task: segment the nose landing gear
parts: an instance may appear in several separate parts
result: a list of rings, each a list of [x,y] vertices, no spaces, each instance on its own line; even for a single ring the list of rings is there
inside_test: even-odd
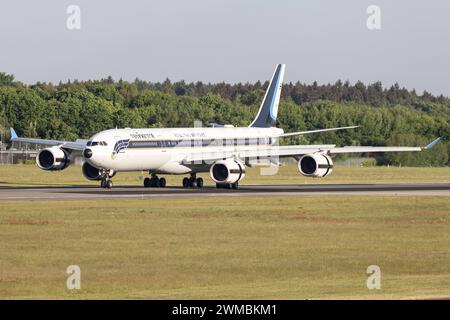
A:
[[[115,172],[112,172],[112,175],[110,170],[102,170],[101,175],[101,180],[100,184],[101,188],[111,189],[113,186],[113,184],[112,180],[108,179],[115,175]]]
[[[113,187],[113,183],[112,180],[106,179],[102,179],[101,182],[100,186],[103,188],[111,189]]]

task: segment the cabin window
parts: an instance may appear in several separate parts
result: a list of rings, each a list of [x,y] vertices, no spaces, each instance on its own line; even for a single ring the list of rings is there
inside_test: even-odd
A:
[[[190,142],[189,140],[181,139],[183,140],[178,140],[177,144],[175,145],[178,147],[188,147],[190,146]]]
[[[222,139],[222,146],[226,147],[227,146],[231,146],[233,143],[231,139]]]
[[[168,146],[169,147],[176,147],[180,141],[176,141],[170,140],[168,142],[167,140]]]
[[[202,140],[200,139],[194,139],[194,146],[197,147],[201,147],[202,145]]]

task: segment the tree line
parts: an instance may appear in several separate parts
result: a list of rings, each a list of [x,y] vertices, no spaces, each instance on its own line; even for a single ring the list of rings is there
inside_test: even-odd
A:
[[[183,81],[172,82],[168,79],[162,82],[149,82],[136,79],[132,82],[120,80],[116,81],[110,77],[99,80],[62,82],[58,84],[42,83],[27,85],[15,80],[13,75],[0,73],[0,124],[4,129],[12,125],[21,136],[71,140],[78,138],[86,138],[101,130],[117,127],[191,127],[196,119],[202,121],[205,126],[210,123],[231,124],[238,126],[247,126],[255,116],[268,84],[264,82],[228,84],[224,83],[187,83]],[[285,138],[281,143],[297,143],[304,144],[333,143],[339,145],[423,145],[440,135],[444,141],[431,150],[422,153],[394,154],[379,155],[376,161],[380,164],[423,166],[438,166],[449,165],[450,144],[446,142],[450,136],[450,99],[442,95],[436,96],[425,91],[419,95],[413,90],[408,90],[396,84],[385,89],[380,82],[366,85],[361,82],[352,83],[338,81],[333,84],[317,84],[289,83],[284,85],[278,115],[278,124],[285,132],[353,125],[361,125],[358,129]]]

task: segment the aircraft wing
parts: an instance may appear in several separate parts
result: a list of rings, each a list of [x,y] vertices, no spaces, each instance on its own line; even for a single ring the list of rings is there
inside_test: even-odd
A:
[[[370,146],[355,146],[339,147],[330,149],[330,154],[347,153],[366,153],[389,152],[403,152],[420,151],[430,149],[434,146],[439,142],[441,138],[439,137],[434,140],[427,145],[422,147],[416,147],[388,146],[384,147],[384,146],[380,147]]]
[[[294,132],[288,133],[284,133],[277,136],[278,137],[287,137],[291,136],[308,134],[325,132],[332,131],[344,130],[357,128],[360,126],[349,126],[345,127],[340,127],[334,128],[320,129],[305,131]]]
[[[334,145],[302,145],[254,147],[242,148],[234,150],[230,149],[225,149],[222,151],[196,151],[194,150],[185,155],[183,162],[206,161],[213,161],[228,158],[238,158],[242,160],[264,158],[276,158],[299,157],[305,154],[315,153],[319,152],[331,155],[342,153],[368,153],[391,152],[416,152],[431,148],[441,139],[438,138],[426,146],[422,147],[418,147],[392,146],[388,147],[368,146],[353,146],[337,147]]]
[[[43,145],[56,146],[60,146],[65,149],[77,151],[81,151],[86,147],[87,140],[79,139],[75,141],[52,140],[46,139],[26,138],[22,138],[18,137],[14,129],[10,127],[11,135],[11,142],[20,142],[34,144]]]
[[[213,161],[228,158],[250,159],[274,157],[290,157],[317,152],[323,150],[328,150],[334,147],[334,145],[301,145],[295,146],[288,146],[256,147],[240,148],[234,151],[230,148],[222,150],[212,151],[204,150],[206,151],[198,150],[198,151],[194,149],[184,156],[183,162]]]
[[[348,146],[344,147],[339,147],[328,150],[330,154],[349,153],[370,153],[391,152],[402,152],[421,151],[425,148],[423,147],[380,147],[360,146]]]

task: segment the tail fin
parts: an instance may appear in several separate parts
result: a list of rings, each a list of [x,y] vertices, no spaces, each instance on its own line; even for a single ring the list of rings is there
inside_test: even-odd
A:
[[[276,123],[277,114],[279,103],[281,91],[285,68],[285,64],[278,64],[272,77],[271,81],[267,90],[264,97],[257,115],[253,122],[250,125],[250,127],[260,127],[265,128],[270,127],[274,127]]]

